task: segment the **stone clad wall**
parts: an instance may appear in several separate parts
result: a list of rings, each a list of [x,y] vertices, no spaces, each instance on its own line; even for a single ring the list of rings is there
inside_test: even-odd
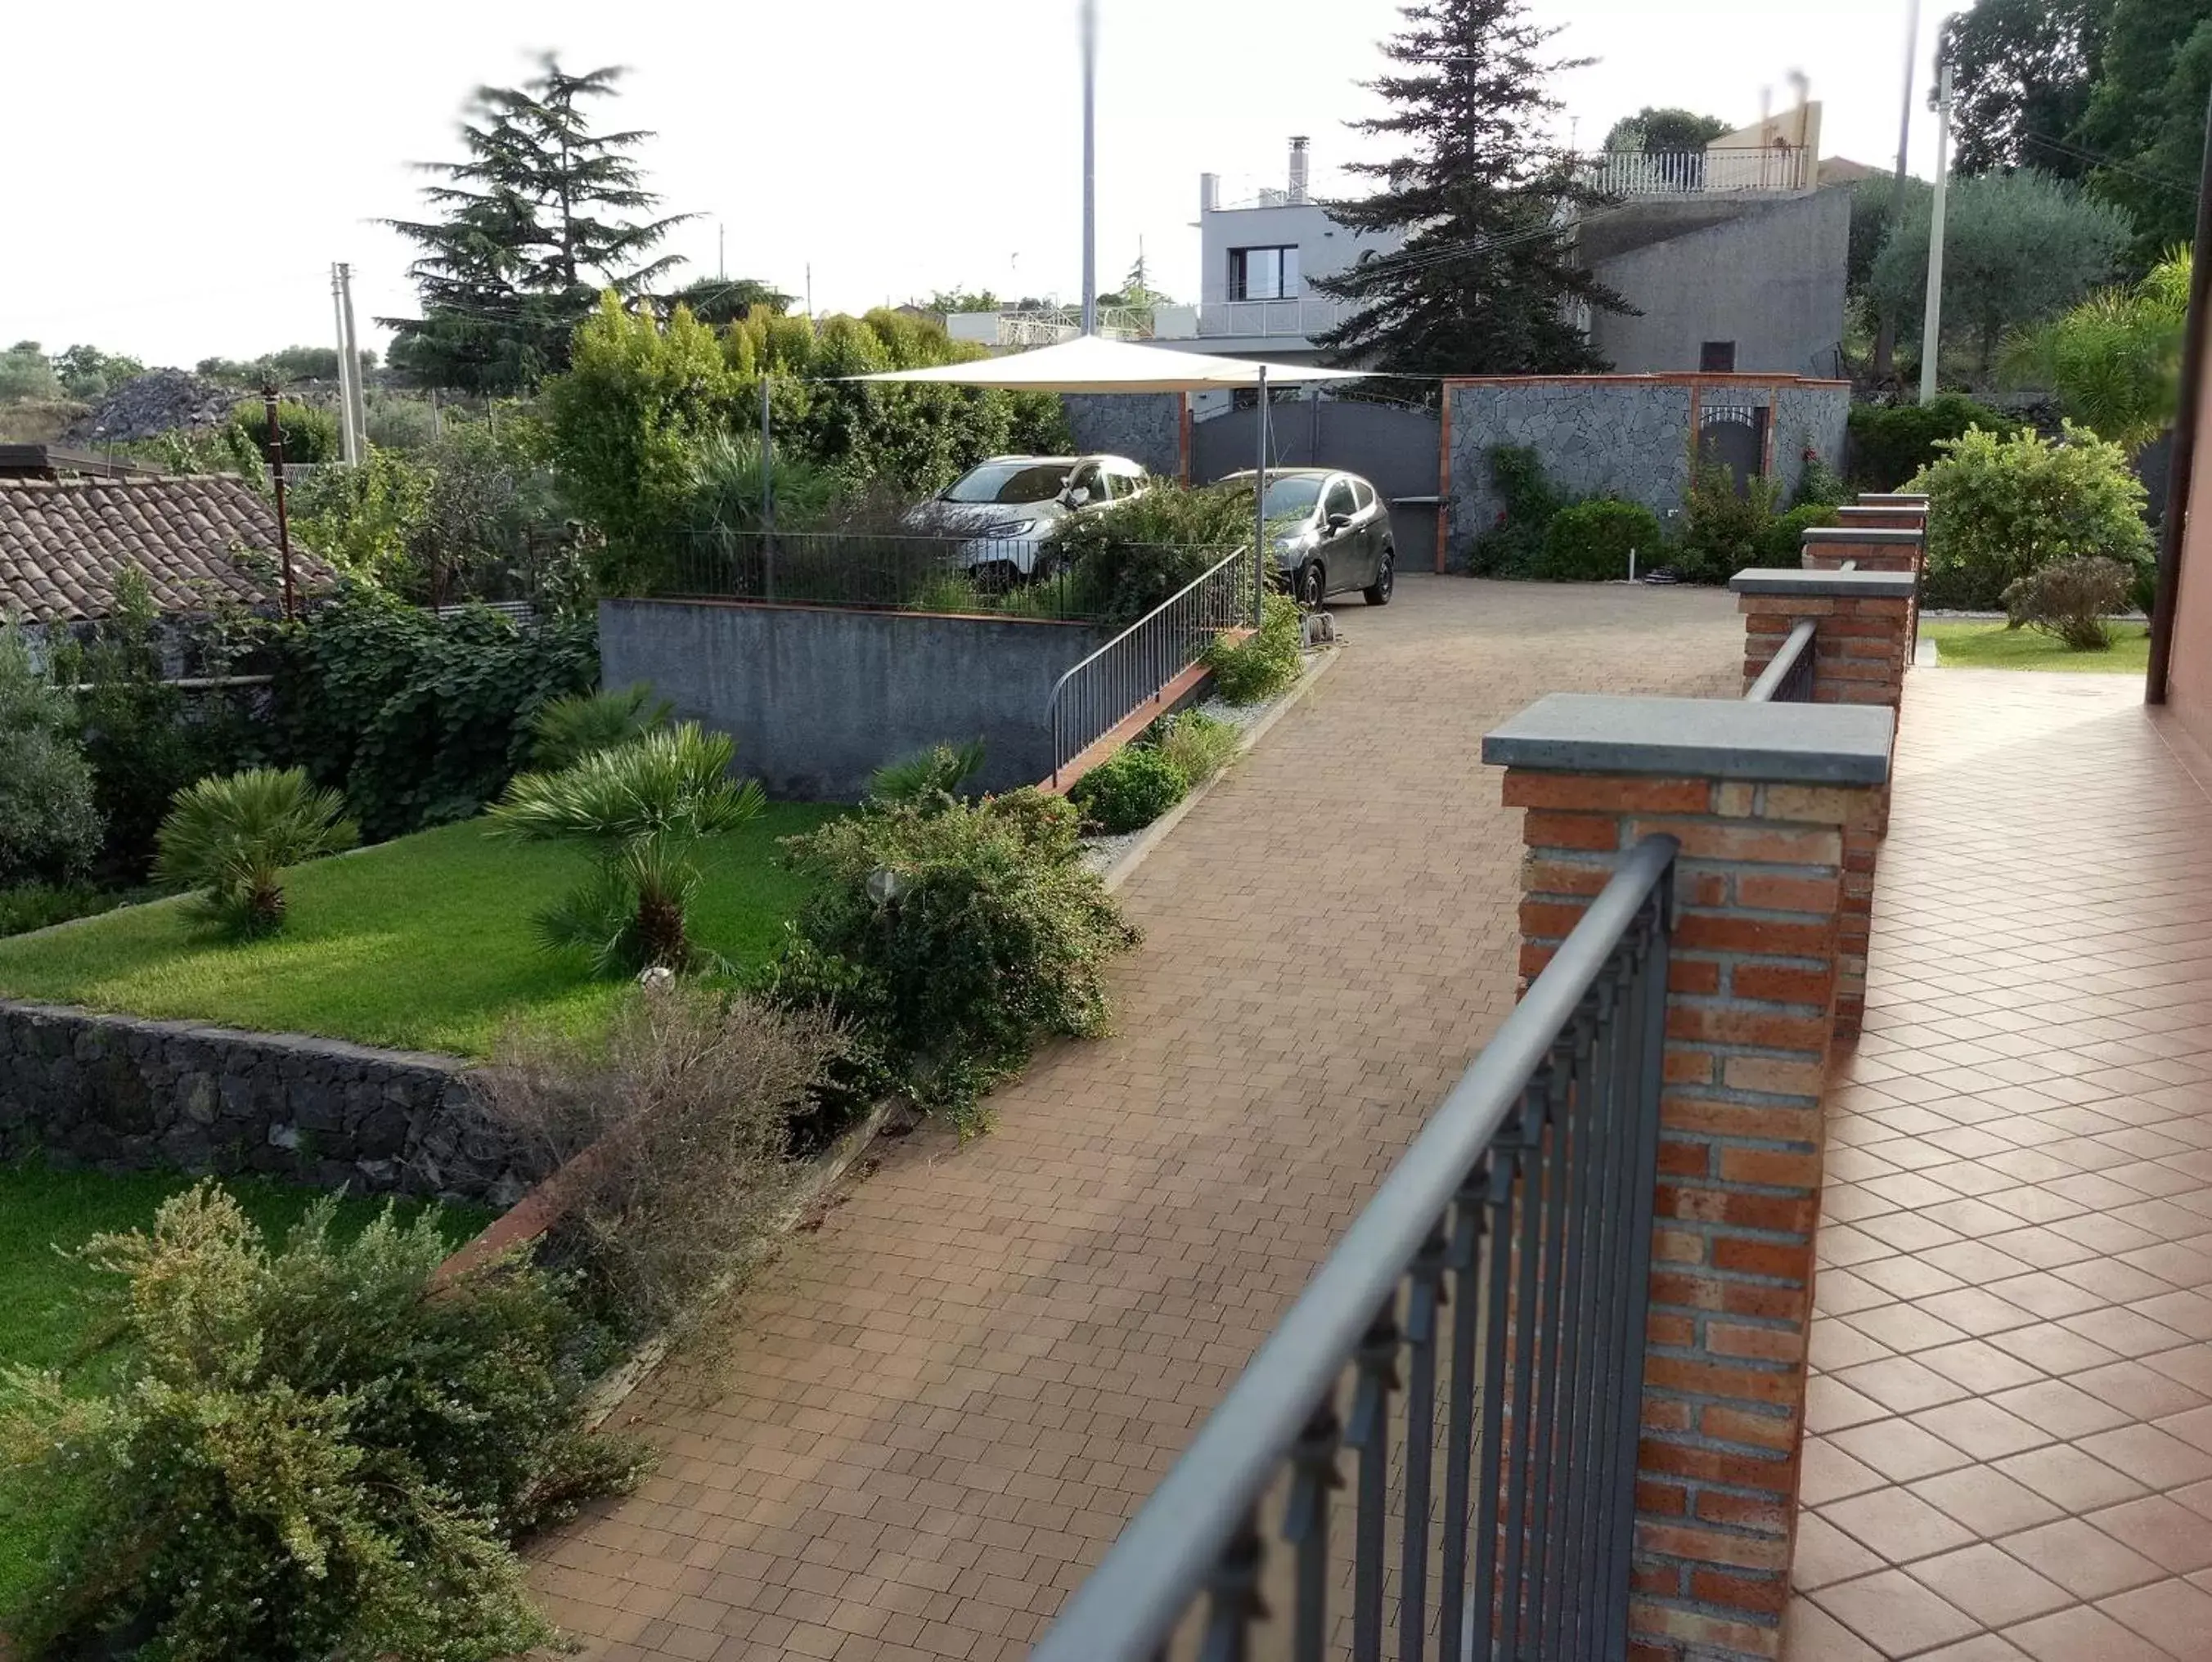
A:
[[[1103,453],[1124,456],[1159,476],[1174,479],[1181,470],[1181,416],[1182,395],[1176,393],[1064,394],[1063,403],[1077,453]]]
[[[475,1092],[458,1058],[380,1050],[309,1036],[266,1034],[0,1000],[0,1160],[41,1152],[58,1162],[112,1171],[167,1168],[224,1174],[252,1172],[356,1192],[430,1194],[506,1206],[518,1198],[535,1174],[483,1119]]]

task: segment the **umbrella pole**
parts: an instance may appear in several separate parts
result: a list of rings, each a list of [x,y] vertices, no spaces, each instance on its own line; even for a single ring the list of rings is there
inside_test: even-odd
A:
[[[774,577],[775,519],[774,511],[772,427],[769,369],[763,355],[761,372],[761,521],[763,529],[763,599],[774,600]]]
[[[1255,578],[1252,622],[1256,630],[1263,622],[1267,554],[1266,546],[1264,501],[1269,458],[1267,439],[1269,414],[1267,367],[1263,364],[1258,367],[1257,399],[1258,459],[1256,475],[1255,523]]]

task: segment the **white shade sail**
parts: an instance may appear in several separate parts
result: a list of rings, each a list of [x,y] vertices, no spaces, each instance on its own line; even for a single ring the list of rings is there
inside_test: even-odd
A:
[[[1043,348],[975,361],[843,378],[863,382],[937,384],[1067,393],[1171,392],[1258,385],[1263,374],[1269,385],[1365,379],[1370,373],[1225,357],[1086,336]]]

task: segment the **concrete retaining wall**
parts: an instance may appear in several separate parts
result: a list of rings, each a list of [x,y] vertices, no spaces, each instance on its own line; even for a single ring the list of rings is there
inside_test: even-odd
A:
[[[1103,632],[1084,626],[1027,621],[744,604],[607,599],[600,603],[599,640],[604,684],[616,688],[643,680],[675,705],[678,716],[735,737],[738,772],[761,779],[771,795],[798,800],[857,801],[874,769],[936,743],[983,740],[988,757],[978,786],[997,792],[1039,781],[1054,764],[1044,710],[1055,680],[1104,640]]]
[[[458,1058],[380,1050],[303,1035],[275,1035],[0,1000],[0,1160],[40,1152],[58,1163],[116,1171],[166,1168],[225,1174],[249,1171],[356,1192],[431,1194],[503,1206],[513,1204],[536,1175],[488,1125]]]

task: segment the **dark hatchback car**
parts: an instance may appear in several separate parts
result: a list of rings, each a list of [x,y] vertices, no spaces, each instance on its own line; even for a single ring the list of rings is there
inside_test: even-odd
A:
[[[1369,480],[1342,470],[1317,468],[1269,470],[1264,509],[1276,562],[1276,577],[1303,605],[1317,609],[1333,594],[1358,590],[1370,605],[1388,604],[1395,586],[1395,537],[1388,510]],[[1223,484],[1249,486],[1255,475],[1249,470],[1222,480]]]

